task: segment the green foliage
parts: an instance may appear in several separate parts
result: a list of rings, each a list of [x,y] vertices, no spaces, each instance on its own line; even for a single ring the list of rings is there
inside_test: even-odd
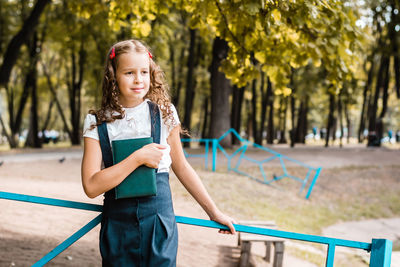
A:
[[[151,22],[160,16],[169,13],[172,8],[183,10],[189,14],[190,18],[189,25],[193,28],[197,28],[202,36],[220,36],[226,40],[230,48],[228,57],[221,68],[232,82],[238,85],[243,86],[258,76],[259,71],[255,64],[260,64],[262,71],[266,72],[278,90],[277,93],[290,94],[291,90],[287,88],[291,68],[298,68],[311,63],[317,67],[322,64],[326,70],[328,81],[336,87],[341,88],[344,80],[350,80],[357,61],[357,54],[360,49],[362,37],[360,30],[356,25],[356,16],[351,8],[345,5],[347,1],[315,1],[304,0],[296,1],[256,1],[252,0],[238,1],[201,1],[197,0],[141,1],[109,1],[109,20],[114,30],[119,30],[121,26],[130,26],[134,35],[140,37],[145,37],[149,35]]]
[[[362,84],[359,80],[366,80],[365,74],[360,67],[367,49],[371,49],[369,34],[370,28],[361,29],[355,25],[359,14],[353,2],[345,0],[326,1],[310,0],[283,1],[267,0],[233,0],[229,1],[215,0],[151,0],[145,1],[113,0],[99,1],[95,0],[81,1],[71,1],[56,1],[49,5],[46,14],[41,19],[41,27],[47,27],[47,34],[40,60],[52,66],[51,73],[53,82],[61,81],[58,93],[63,96],[67,96],[67,84],[71,65],[71,51],[79,52],[79,43],[83,38],[87,57],[83,88],[82,113],[99,104],[101,96],[100,86],[105,54],[110,45],[118,40],[130,38],[141,38],[152,48],[155,59],[166,73],[169,84],[174,80],[174,86],[171,93],[175,95],[176,85],[179,80],[184,88],[189,42],[189,28],[194,28],[200,37],[198,41],[201,56],[194,74],[196,87],[196,95],[194,113],[197,119],[203,99],[196,96],[209,96],[209,67],[212,59],[211,48],[214,37],[219,36],[227,41],[230,49],[228,56],[220,68],[232,82],[240,86],[246,85],[259,76],[260,72],[265,72],[273,83],[274,94],[286,96],[294,93],[297,100],[306,96],[321,95],[326,93],[327,88],[337,95],[342,90],[343,100],[355,109]],[[0,0],[0,23],[6,22],[7,26],[1,28],[1,44],[3,48],[20,27],[24,18],[23,14],[29,14],[29,6],[21,8],[22,2]],[[17,66],[14,70],[15,90],[21,91],[28,51],[23,47]],[[325,98],[321,97],[316,101],[311,99],[311,112],[318,113],[319,120],[323,120],[327,109]],[[39,77],[39,90],[42,97],[47,93],[46,83]],[[381,21],[385,15],[383,10],[379,16]],[[175,66],[171,65],[172,55],[175,61]],[[67,108],[68,102],[60,96]],[[183,100],[184,92],[181,92],[181,104]]]

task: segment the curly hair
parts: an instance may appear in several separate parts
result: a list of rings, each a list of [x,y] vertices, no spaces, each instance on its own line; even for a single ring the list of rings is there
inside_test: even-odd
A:
[[[92,125],[91,129],[105,122],[114,122],[115,120],[124,118],[125,114],[122,106],[119,101],[119,91],[116,77],[116,73],[119,57],[123,54],[131,52],[142,53],[149,53],[150,49],[141,42],[137,40],[132,39],[115,43],[110,49],[107,54],[104,71],[104,75],[102,83],[102,99],[101,108],[97,110],[89,110],[89,113],[96,116],[97,120],[96,125]],[[173,116],[172,105],[169,94],[169,88],[166,82],[164,73],[150,56],[150,89],[144,97],[157,104],[161,111],[163,120],[167,123],[168,128],[171,129],[177,125],[177,123]],[[115,57],[110,58],[111,52],[115,53]]]

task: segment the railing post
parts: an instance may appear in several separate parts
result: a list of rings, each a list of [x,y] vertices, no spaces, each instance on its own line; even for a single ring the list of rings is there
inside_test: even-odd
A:
[[[309,199],[309,197],[317,180],[321,170],[321,168],[318,168],[316,171],[316,172],[309,188],[306,196],[306,199]]]
[[[371,251],[370,262],[370,267],[390,267],[391,263],[392,243],[392,241],[385,239],[372,239]]]
[[[76,232],[55,248],[34,264],[33,263],[32,267],[40,267],[45,265],[46,264],[66,249],[96,226],[100,223],[102,218],[102,214],[100,214],[87,224]]]
[[[208,161],[209,145],[209,140],[206,140],[205,143],[205,169],[208,170]]]
[[[214,172],[216,171],[216,167],[217,151],[218,139],[212,139],[212,171]]]
[[[328,247],[326,262],[326,267],[333,267],[335,251],[335,243],[330,243],[329,242]]]

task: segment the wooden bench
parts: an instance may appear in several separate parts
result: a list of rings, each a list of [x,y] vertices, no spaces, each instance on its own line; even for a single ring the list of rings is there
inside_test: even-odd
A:
[[[238,244],[241,248],[239,267],[245,267],[249,266],[250,257],[251,253],[251,246],[252,242],[264,242],[266,247],[266,253],[264,259],[269,263],[271,259],[271,245],[275,246],[274,247],[273,267],[282,267],[284,250],[284,239],[280,238],[254,234],[242,233],[239,232],[238,237]],[[277,229],[276,224],[272,221],[241,221],[238,223],[245,225],[273,229]]]

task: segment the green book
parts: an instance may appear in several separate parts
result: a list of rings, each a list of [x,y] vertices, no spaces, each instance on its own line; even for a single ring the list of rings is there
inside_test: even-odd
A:
[[[155,169],[142,165],[137,168],[122,181],[115,189],[115,195],[116,199],[148,196],[152,196],[156,195],[157,190],[156,183],[156,176]],[[148,137],[146,138],[142,138],[119,140],[112,140],[113,161],[115,165],[120,162],[137,150],[148,144],[153,143],[153,137]]]

